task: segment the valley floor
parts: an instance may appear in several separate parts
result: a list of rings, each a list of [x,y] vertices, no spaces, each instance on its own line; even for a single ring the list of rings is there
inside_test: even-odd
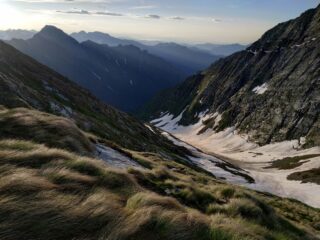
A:
[[[248,187],[252,189],[264,192],[268,192],[283,197],[292,198],[303,202],[313,207],[320,208],[320,186],[318,182],[295,180],[289,180],[290,176],[302,172],[320,169],[320,148],[302,149],[300,147],[304,139],[271,144],[261,147],[247,140],[247,136],[238,134],[234,128],[229,128],[224,131],[219,133],[209,130],[202,134],[197,134],[203,127],[202,121],[207,118],[204,114],[199,122],[195,125],[184,127],[177,124],[181,117],[181,115],[176,118],[168,114],[160,118],[152,121],[154,125],[171,134],[176,138],[174,142],[180,141],[195,147],[206,153],[199,156],[207,159],[213,156],[217,159],[223,161],[228,162],[240,168],[247,174],[253,178],[255,182],[251,183],[238,176],[238,178],[225,176],[225,181],[235,184]],[[219,177],[221,169],[218,171],[205,164],[201,166]],[[276,163],[281,166],[271,166]],[[200,161],[208,161],[203,159]]]

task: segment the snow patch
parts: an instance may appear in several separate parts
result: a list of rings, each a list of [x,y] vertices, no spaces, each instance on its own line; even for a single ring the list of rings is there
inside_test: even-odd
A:
[[[268,89],[268,84],[266,83],[263,84],[254,88],[252,91],[257,94],[260,95],[264,94]]]
[[[48,82],[44,81],[44,87],[46,90],[55,94],[62,99],[66,101],[68,101],[70,100],[66,97],[56,89],[50,86]]]
[[[96,147],[96,156],[100,159],[107,163],[110,166],[122,169],[126,169],[130,167],[138,168],[142,168],[140,165],[130,158],[111,148],[103,145],[97,144]]]
[[[288,197],[296,199],[314,207],[320,208],[320,186],[316,184],[312,183],[305,183],[303,184],[299,181],[291,181],[287,180],[287,176],[295,172],[303,171],[311,169],[320,167],[320,157],[314,158],[297,168],[289,170],[267,169],[253,165],[249,171],[251,175],[255,180],[255,184],[245,185],[249,188],[256,190],[267,192],[283,197]]]
[[[73,110],[69,107],[65,106],[61,106],[56,103],[52,102],[50,102],[50,106],[51,110],[65,117],[70,118],[71,118],[73,114]]]
[[[180,115],[175,118],[174,119],[174,115],[168,113],[162,116],[161,118],[151,121],[151,123],[155,124],[155,126],[156,126],[163,129],[168,132],[172,131],[178,126],[178,122],[182,119],[182,114],[183,116],[184,110]]]
[[[176,139],[166,132],[161,133],[176,145],[184,147],[191,151],[193,155],[188,157],[190,161],[197,165],[199,167],[206,170],[211,173],[218,178],[226,181],[233,184],[248,184],[246,179],[239,174],[249,175],[248,173],[240,169],[228,167],[228,163],[208,154],[203,153],[194,147],[186,143]],[[223,165],[225,169],[224,169],[218,165]],[[239,175],[236,174],[238,171]]]
[[[239,133],[234,126],[217,133],[211,129],[207,129],[204,133],[198,134],[204,127],[203,121],[215,117],[215,126],[221,119],[218,113],[213,114],[201,113],[199,122],[193,125],[185,126],[178,125],[183,113],[175,118],[171,113],[167,113],[160,118],[152,121],[156,126],[168,132],[181,141],[170,139],[177,145],[182,146],[190,145],[195,147],[189,150],[193,152],[196,158],[190,158],[191,161],[197,163],[197,165],[211,172],[219,177],[225,177],[228,182],[248,187],[255,190],[264,191],[284,197],[294,198],[315,207],[320,207],[320,186],[316,184],[310,183],[303,184],[299,181],[291,181],[287,180],[287,176],[294,172],[302,171],[320,167],[320,157],[305,162],[302,166],[291,170],[265,169],[264,167],[269,166],[270,162],[287,157],[292,157],[313,154],[320,154],[320,147],[316,147],[308,149],[303,149],[302,146],[305,142],[305,138],[301,138],[296,140],[280,142],[261,146],[249,141],[249,135]],[[225,175],[225,168],[222,173],[220,168],[216,169],[215,161],[220,159],[211,160],[210,155],[221,156],[221,158],[230,159],[233,164],[248,172],[256,180],[255,184],[249,184],[229,175]],[[196,148],[200,149],[206,153],[199,152]]]
[[[155,132],[152,128],[152,127],[147,124],[144,124],[146,128],[147,127],[151,132],[155,133]]]
[[[254,54],[252,55],[257,55],[259,52],[256,50],[248,50],[248,52]]]

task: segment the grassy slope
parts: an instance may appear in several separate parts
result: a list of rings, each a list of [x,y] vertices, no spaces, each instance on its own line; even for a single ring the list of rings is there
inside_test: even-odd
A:
[[[94,151],[94,148],[88,137],[70,120],[62,117],[59,117],[38,111],[21,108],[6,110],[0,111],[0,139],[8,139],[12,138],[25,139],[31,139],[36,142],[40,143],[44,143],[49,147],[53,147],[65,149],[73,152],[77,152],[78,154],[89,155]]]
[[[311,239],[319,231],[320,211],[306,206],[298,202],[259,193],[219,182],[209,175],[174,161],[170,161],[155,153],[139,152],[118,148],[146,167],[146,170],[129,169],[126,173],[106,167],[104,163],[92,158],[81,156],[83,147],[70,149],[69,141],[64,141],[65,136],[58,130],[70,120],[59,117],[59,121],[52,121],[56,117],[35,111],[17,109],[9,110],[3,109],[0,113],[0,121],[7,124],[8,117],[18,114],[19,118],[13,118],[13,125],[19,120],[21,130],[25,122],[25,129],[29,128],[31,120],[23,115],[32,112],[33,118],[43,122],[32,126],[34,133],[48,134],[47,138],[36,138],[37,134],[27,134],[9,126],[6,131],[7,137],[25,140],[7,140],[1,133],[0,150],[0,239],[160,239],[198,239],[203,240],[268,239]],[[79,129],[68,126],[67,131],[72,131],[70,137],[78,140]],[[82,142],[88,142],[87,134],[82,132]],[[48,131],[52,125],[57,127],[57,131]],[[47,146],[34,143],[41,142]],[[54,146],[61,149],[45,147]],[[72,153],[62,149],[69,149]]]
[[[259,194],[243,189],[229,186],[176,163],[154,161],[149,156],[146,161],[151,161],[154,168],[143,172],[132,169],[127,173],[108,168],[101,162],[56,149],[49,149],[43,146],[24,141],[2,140],[0,144],[1,167],[0,172],[0,235],[1,239],[128,239],[270,239],[310,239],[307,235],[281,216],[282,212],[278,212],[268,205],[271,201]],[[307,214],[310,219],[295,219],[312,228],[319,219],[319,211],[306,207],[299,203],[277,199],[288,208],[295,207]],[[165,189],[169,196],[160,196]]]

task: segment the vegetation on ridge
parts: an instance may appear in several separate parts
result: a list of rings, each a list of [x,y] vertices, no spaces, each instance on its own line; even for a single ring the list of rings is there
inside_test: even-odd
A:
[[[59,117],[38,111],[21,108],[4,110],[0,112],[0,139],[11,139],[11,138],[28,140],[32,139],[34,142],[41,143],[45,143],[48,147],[59,148],[86,155],[91,155],[94,150],[94,147],[88,138],[71,120],[61,117]]]
[[[132,151],[82,131],[68,119],[24,108],[8,109],[1,107],[0,114],[0,200],[0,238],[9,240],[28,239],[124,239],[167,239],[236,240],[240,239],[255,240],[312,239],[320,230],[318,226],[320,211],[297,202],[266,195],[224,183],[190,165],[183,164],[156,153]],[[128,171],[120,171],[109,167],[100,160],[84,156],[93,156],[90,141],[98,140],[103,144],[108,144],[141,164],[145,169],[128,169]],[[288,209],[295,209],[295,215],[290,215]]]

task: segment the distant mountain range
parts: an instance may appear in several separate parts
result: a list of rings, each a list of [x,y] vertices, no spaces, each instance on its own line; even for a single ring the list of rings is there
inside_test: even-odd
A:
[[[32,38],[36,33],[36,31],[30,30],[23,30],[17,29],[13,30],[9,29],[11,30],[0,31],[0,39],[3,40],[21,39],[25,39],[24,40]]]
[[[244,47],[240,45],[222,45],[206,44],[190,46],[174,43],[156,43],[149,44],[134,40],[116,38],[108,34],[99,32],[80,32],[69,35],[52,26],[47,26],[39,32],[23,30],[9,30],[0,32],[0,39],[7,40],[9,44],[78,83],[89,90],[102,100],[125,111],[132,112],[139,108],[154,96],[157,92],[174,86],[189,76],[208,67],[224,55],[230,54]]]
[[[196,47],[196,48],[210,53],[214,55],[228,56],[233,54],[234,53],[244,50],[248,47],[248,45],[234,44],[215,44],[207,43],[205,44],[198,44],[193,46]]]
[[[205,51],[195,48],[189,47],[175,43],[158,43],[154,45],[150,45],[144,44],[138,41],[125,39],[116,38],[104,33],[98,32],[86,32],[82,31],[80,32],[71,34],[71,36],[80,42],[88,41],[89,40],[101,44],[106,44],[110,46],[128,45],[132,45],[137,47],[163,59],[177,67],[184,73],[185,77],[189,75],[193,74],[208,67],[214,62],[220,58],[220,56],[212,54],[205,50]]]
[[[138,47],[142,49],[146,46],[138,41],[126,39],[122,39],[114,37],[106,33],[98,32],[91,32],[79,31],[81,32],[76,32],[69,35],[79,42],[84,42],[89,40],[100,44],[106,44],[112,47],[113,45],[113,47],[121,45],[133,45]]]
[[[173,42],[167,43],[159,41],[145,41],[125,39],[114,37],[106,33],[98,32],[90,32],[80,31],[80,32],[69,34],[79,42],[92,41],[101,44],[105,44],[111,47],[132,45],[149,52],[149,53],[162,58],[180,69],[184,75],[186,77],[195,73],[208,67],[217,60],[222,57],[227,56],[239,51],[243,50],[248,46],[239,44],[213,44],[209,43],[201,44],[178,44]],[[20,30],[8,30],[4,31],[0,31],[0,39],[3,40],[21,39],[26,40],[32,38],[37,33],[36,31]]]
[[[150,99],[154,94],[163,89],[173,86],[182,81],[185,75],[181,70],[164,60],[132,45],[112,47],[95,43],[90,41],[80,43],[56,27],[50,26],[46,26],[38,33],[28,40],[19,40],[15,39],[7,42],[19,50],[48,66],[86,88],[102,100],[125,111],[133,111]]]

